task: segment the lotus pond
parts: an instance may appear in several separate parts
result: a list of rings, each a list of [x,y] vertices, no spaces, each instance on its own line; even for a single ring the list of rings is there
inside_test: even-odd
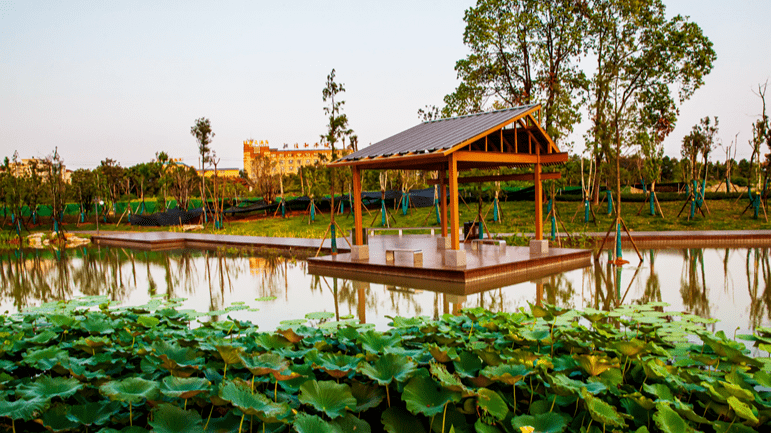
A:
[[[600,261],[589,268],[467,297],[458,315],[442,314],[456,308],[441,293],[371,285],[359,299],[355,283],[306,275],[302,261],[214,252],[186,251],[168,254],[102,248],[65,252],[16,252],[2,256],[3,303],[11,312],[0,317],[0,431],[147,432],[444,432],[510,433],[533,432],[767,432],[771,421],[771,329],[767,328],[769,261],[766,249],[648,251],[646,266],[615,269]],[[729,325],[702,316],[725,316]]]
[[[481,307],[494,312],[512,312],[539,301],[564,308],[608,310],[616,306],[658,302],[667,302],[666,311],[691,313],[704,319],[718,319],[707,328],[728,333],[750,333],[759,326],[771,327],[771,259],[768,248],[714,249],[668,249],[644,251],[645,262],[637,267],[634,252],[625,250],[625,256],[634,262],[621,268],[608,266],[604,255],[590,267],[559,274],[537,281],[523,283],[462,297],[444,296],[438,283],[437,292],[369,283],[363,292],[356,282],[312,275],[306,272],[306,261],[274,256],[260,256],[225,250],[211,251],[189,250],[162,252],[139,251],[121,248],[92,247],[60,252],[47,250],[4,251],[0,255],[0,311],[16,312],[42,303],[92,295],[105,295],[115,304],[139,306],[154,298],[183,299],[182,308],[209,314],[211,320],[237,319],[251,321],[264,330],[274,330],[282,321],[304,319],[309,313],[316,324],[340,321],[365,321],[381,331],[387,329],[391,316],[439,318],[462,307]]]

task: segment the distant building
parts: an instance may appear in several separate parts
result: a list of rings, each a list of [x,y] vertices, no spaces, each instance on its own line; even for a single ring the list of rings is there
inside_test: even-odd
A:
[[[307,143],[303,144],[285,145],[283,149],[274,148],[270,148],[267,140],[244,140],[243,147],[244,169],[251,179],[253,170],[252,163],[257,157],[266,157],[272,160],[276,163],[272,171],[277,174],[296,174],[302,166],[314,165],[320,162],[323,166],[332,159],[332,150],[326,145],[322,146],[317,143],[310,145]],[[340,151],[339,155],[343,155],[347,153],[346,151]]]
[[[217,173],[218,177],[225,178],[236,178],[240,177],[240,168],[218,168]],[[202,170],[198,169],[196,170],[199,176],[203,174],[207,178],[214,177],[216,171],[212,168]]]
[[[36,158],[30,158],[28,159],[21,159],[21,161],[15,163],[11,162],[9,166],[12,173],[15,177],[31,175],[32,166],[36,167],[37,174],[44,180],[48,173],[47,161]],[[62,164],[62,173],[65,183],[70,183],[71,181],[72,170],[69,170]]]

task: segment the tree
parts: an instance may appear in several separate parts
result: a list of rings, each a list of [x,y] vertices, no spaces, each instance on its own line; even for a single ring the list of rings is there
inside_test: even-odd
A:
[[[482,111],[485,107],[504,108],[535,103],[543,101],[544,127],[556,142],[571,132],[580,117],[578,109],[581,102],[578,93],[585,78],[578,66],[586,23],[586,12],[583,3],[570,0],[479,0],[476,6],[468,9],[465,14],[464,44],[469,48],[471,54],[457,62],[455,68],[462,82],[455,91],[444,98],[446,106],[440,113],[434,108],[418,112],[427,120]]]
[[[761,118],[755,121],[752,128],[752,139],[749,143],[753,150],[750,161],[753,171],[750,176],[750,184],[755,183],[759,189],[762,187],[760,182],[761,172],[765,171],[767,178],[771,161],[771,153],[765,155],[765,162],[761,162],[762,145],[765,144],[771,151],[771,122],[766,112],[766,103],[765,98],[767,86],[767,81],[763,84],[758,86],[758,90],[756,94],[761,100],[762,104],[762,111]],[[755,162],[759,167],[762,163],[762,167],[755,168]]]
[[[712,44],[698,25],[679,15],[670,19],[666,18],[664,4],[659,0],[642,0],[635,2],[620,0],[591,0],[589,6],[588,49],[596,59],[595,70],[587,88],[593,125],[587,140],[594,153],[598,165],[605,158],[615,157],[617,169],[623,140],[625,146],[632,135],[628,132],[641,106],[652,104],[659,107],[677,105],[671,88],[677,88],[677,101],[681,103],[686,100],[703,84],[704,78],[711,70],[715,55]],[[617,190],[620,191],[620,179],[616,178]],[[595,188],[595,201],[597,201],[599,188]],[[594,186],[599,187],[599,177]],[[677,111],[668,109],[670,114]]]
[[[687,159],[690,165],[689,176],[689,181],[701,181],[702,177],[701,170],[704,169],[704,179],[707,175],[706,171],[709,160],[709,155],[716,146],[715,140],[718,130],[718,118],[714,116],[712,121],[708,116],[700,120],[699,124],[694,125],[690,133],[683,138],[681,153],[684,159]],[[703,158],[703,162],[699,163],[699,157]]]
[[[114,208],[120,196],[120,190],[124,182],[125,171],[118,162],[109,158],[105,158],[96,169],[99,175],[99,179],[98,181],[100,196],[106,196],[109,200]]]
[[[74,171],[71,177],[71,191],[74,191],[71,195],[78,204],[82,212],[87,212],[94,204],[94,200],[98,194],[96,172],[88,169],[79,169]]]
[[[328,126],[327,133],[320,136],[322,140],[329,143],[331,147],[331,157],[332,161],[337,159],[335,144],[340,141],[344,149],[345,138],[351,136],[353,132],[348,126],[347,114],[342,113],[342,107],[346,103],[342,100],[335,101],[335,97],[340,93],[345,92],[344,84],[335,82],[335,68],[331,72],[327,77],[326,84],[322,92],[322,98],[324,102],[328,102],[329,106],[324,107],[324,112],[328,117],[329,121]],[[331,218],[330,225],[332,232],[332,253],[336,255],[335,230],[334,232],[335,222],[335,169],[332,167],[330,184],[331,188]]]
[[[194,126],[191,127],[191,135],[193,135],[198,143],[198,148],[200,156],[201,178],[201,196],[204,215],[204,220],[206,217],[205,170],[206,164],[210,162],[211,152],[210,145],[215,134],[212,129],[209,119],[203,117],[196,120]]]
[[[254,187],[254,190],[257,195],[263,197],[266,203],[272,203],[278,193],[279,185],[278,174],[274,173],[277,163],[274,159],[264,155],[259,155],[251,161],[252,166],[251,171],[252,177],[249,179]]]
[[[650,185],[652,193],[655,189],[655,183],[661,179],[664,154],[663,141],[674,129],[677,118],[677,108],[672,100],[665,91],[651,91],[643,90],[637,112],[638,119],[636,123],[637,127],[635,140],[639,145],[639,152],[643,160],[642,175]]]
[[[54,152],[45,158],[44,163],[47,172],[45,181],[49,191],[52,208],[53,230],[58,234],[61,241],[64,241],[64,231],[60,225],[63,218],[66,205],[66,196],[68,185],[64,178],[64,166],[63,161],[58,153],[58,148],[55,148]]]

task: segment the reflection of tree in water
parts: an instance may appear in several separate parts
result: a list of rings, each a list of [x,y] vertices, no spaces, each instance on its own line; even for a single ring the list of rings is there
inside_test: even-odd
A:
[[[684,267],[681,274],[680,291],[683,300],[683,304],[687,312],[706,318],[710,318],[710,310],[704,263],[704,250],[699,248],[693,249],[682,249]]]
[[[8,252],[0,257],[0,290],[3,298],[12,300],[14,307],[19,310],[38,300],[44,302],[59,300],[68,297],[71,293],[68,285],[62,286],[62,282],[66,282],[67,269],[61,269],[67,267],[67,259],[57,262],[41,256],[53,256],[50,251],[41,252],[17,250]]]
[[[421,315],[423,312],[422,307],[416,298],[413,290],[405,288],[394,288],[386,289],[386,296],[384,303],[389,304],[385,307],[390,310],[392,315],[401,315],[409,313],[411,310],[416,315]],[[375,308],[375,312],[377,313],[377,308]]]
[[[649,250],[649,256],[650,270],[647,278],[645,282],[645,288],[642,297],[637,300],[637,304],[645,304],[651,302],[658,302],[662,301],[661,286],[659,277],[655,270],[655,261],[656,255],[654,250]]]
[[[238,277],[243,270],[236,259],[227,257],[225,252],[221,249],[213,251],[204,251],[203,256],[205,264],[204,278],[207,280],[208,284],[210,299],[210,311],[214,311],[221,310],[224,306],[224,298],[226,293],[231,293],[233,289],[233,279]],[[187,261],[190,263],[189,268],[194,268],[193,261],[189,255]],[[219,316],[212,316],[213,321],[219,320]]]
[[[588,306],[600,310],[608,311],[615,307],[616,279],[613,272],[613,266],[608,259],[604,264],[599,258],[594,255],[592,265],[585,269],[584,274],[594,286],[594,295],[588,303]]]
[[[541,280],[544,285],[544,292],[545,298],[541,301],[548,304],[571,308],[574,306],[572,301],[575,293],[575,289],[572,282],[567,279],[564,273],[559,273],[561,274],[552,275]]]
[[[286,297],[288,290],[288,272],[287,259],[276,255],[262,257],[249,257],[250,269],[253,274],[259,275],[260,282],[257,288],[258,297],[279,296],[283,291]]]
[[[771,288],[768,283],[771,282],[771,267],[769,264],[769,250],[765,248],[748,249],[745,265],[747,274],[748,290],[750,298],[749,312],[750,322],[750,329],[754,329],[761,325],[766,318],[771,318]],[[762,286],[762,294],[760,292]]]

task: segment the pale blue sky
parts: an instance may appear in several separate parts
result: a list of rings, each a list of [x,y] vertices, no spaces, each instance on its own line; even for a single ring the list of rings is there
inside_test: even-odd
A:
[[[209,117],[216,135],[212,146],[224,167],[242,167],[242,141],[249,138],[269,140],[272,148],[285,143],[315,143],[326,129],[321,92],[327,74],[336,67],[338,80],[346,85],[345,110],[361,144],[374,143],[418,123],[416,110],[427,104],[441,104],[442,97],[457,85],[453,64],[467,53],[462,42],[464,10],[474,3],[468,0],[371,2],[367,1],[221,2],[167,1],[0,1],[0,158],[18,150],[21,157],[46,156],[57,146],[69,168],[94,167],[104,158],[114,158],[124,166],[151,160],[159,149],[197,166],[197,147],[189,131],[196,117]],[[767,0],[733,2],[666,0],[669,13],[689,15],[713,41],[718,58],[706,84],[683,108],[678,127],[666,143],[667,154],[678,155],[681,139],[702,116],[720,116],[720,137],[728,143],[739,132],[739,157],[749,156],[750,125],[760,110],[760,101],[750,91],[771,76],[771,19],[771,3]],[[581,125],[574,139],[580,142]]]

